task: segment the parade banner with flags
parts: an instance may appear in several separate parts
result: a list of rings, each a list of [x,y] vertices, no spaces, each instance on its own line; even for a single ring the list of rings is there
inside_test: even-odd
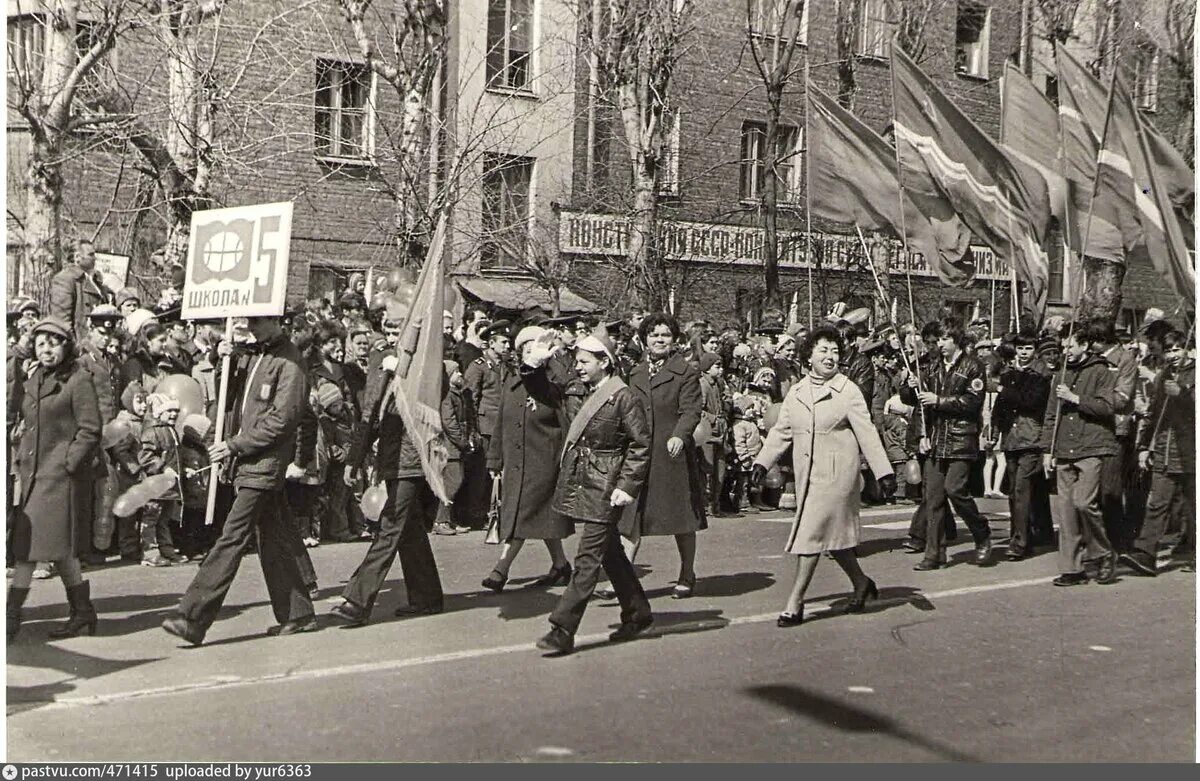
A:
[[[1063,227],[1067,225],[1067,181],[1064,176],[1060,137],[1056,131],[1059,123],[1056,108],[1019,69],[1008,63],[1001,81],[1001,148],[1038,171],[1046,180],[1052,213]]]
[[[1115,79],[1109,102],[1106,134],[1098,159],[1097,197],[1117,205],[1118,222],[1127,259],[1149,263],[1166,279],[1176,294],[1189,302],[1194,301],[1194,272],[1181,227],[1170,202],[1169,191],[1155,162],[1145,127],[1138,117],[1129,91],[1119,75]]]
[[[909,251],[921,253],[939,278],[948,285],[961,286],[968,284],[974,276],[975,265],[969,251],[970,233],[946,200],[935,193],[922,197],[919,207],[911,196],[905,196],[903,215],[898,208],[900,188],[896,174],[894,149],[881,137],[821,90],[810,83],[807,88],[810,109],[807,122],[812,215],[839,223],[856,225],[863,229],[890,233],[904,239],[906,231]]]
[[[892,45],[892,59],[894,127],[905,189],[910,187],[909,170],[928,178],[956,210],[962,221],[998,255],[1015,264],[1018,276],[1026,285],[1026,296],[1022,304],[1038,325],[1044,315],[1048,291],[1049,265],[1044,243],[1051,215],[1047,184],[1038,171],[1008,155],[967,117],[897,45]]]
[[[448,462],[448,449],[440,412],[444,379],[442,318],[445,298],[445,281],[443,271],[443,253],[445,222],[444,215],[438,222],[413,294],[413,302],[397,346],[398,364],[389,390],[403,419],[407,433],[419,452],[424,474],[433,493],[446,505],[452,502],[445,485],[443,474]]]

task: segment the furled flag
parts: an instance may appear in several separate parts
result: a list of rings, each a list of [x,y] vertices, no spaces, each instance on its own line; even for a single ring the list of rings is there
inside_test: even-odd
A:
[[[1015,264],[1018,279],[1026,285],[1020,306],[1037,326],[1045,313],[1049,276],[1048,257],[1043,247],[1051,216],[1047,184],[1037,170],[1008,155],[978,127],[923,73],[899,47],[892,45],[892,63],[894,124],[901,167],[902,182],[907,190],[913,178],[929,180],[955,208],[961,220],[1002,259]]]
[[[406,432],[418,450],[424,474],[433,493],[445,504],[451,503],[445,484],[443,474],[448,462],[448,447],[440,413],[444,378],[442,321],[445,297],[445,283],[443,271],[443,253],[445,222],[444,216],[439,219],[414,291],[412,306],[401,332],[397,348],[398,363],[388,393],[393,397],[405,425]]]
[[[936,193],[905,197],[903,216],[898,208],[900,188],[896,173],[895,151],[885,140],[820,89],[808,83],[809,107],[807,118],[812,215],[843,224],[855,224],[864,229],[885,232],[906,239],[910,251],[921,253],[927,263],[944,283],[956,286],[967,285],[974,276],[975,264],[969,250],[970,234],[947,201]]]
[[[1194,301],[1194,271],[1180,224],[1170,202],[1168,188],[1154,159],[1149,140],[1123,80],[1118,75],[1115,79],[1109,103],[1104,140],[1098,159],[1096,191],[1098,200],[1115,204],[1126,258],[1132,262],[1140,261],[1152,265],[1168,282],[1176,293],[1188,302]]]

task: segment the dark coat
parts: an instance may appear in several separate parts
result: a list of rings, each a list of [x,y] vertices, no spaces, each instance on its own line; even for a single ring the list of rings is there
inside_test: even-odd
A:
[[[1167,370],[1159,374],[1150,393],[1150,408],[1139,429],[1138,450],[1152,450],[1154,457],[1154,471],[1169,474],[1195,474],[1195,364],[1188,364],[1177,372]],[[1180,396],[1166,397],[1164,386],[1166,379],[1174,379],[1181,388]]]
[[[513,371],[505,361],[490,362],[486,356],[482,356],[469,365],[463,368],[465,393],[475,412],[478,430],[482,435],[490,437],[494,432],[499,409],[501,390],[510,378]]]
[[[1040,360],[1034,359],[1027,368],[1008,367],[999,376],[999,390],[992,414],[994,424],[1002,435],[1003,451],[1011,452],[1040,448],[1043,421],[1047,404],[1051,395],[1052,374]]]
[[[650,465],[646,487],[638,501],[626,508],[620,524],[622,534],[632,537],[684,534],[707,528],[703,482],[699,467],[699,454],[692,435],[700,420],[703,403],[699,372],[679,354],[670,357],[651,380],[647,362],[640,363],[631,374],[630,387],[642,407],[651,431]],[[667,452],[667,442],[675,436],[684,441],[684,453],[673,459]]]
[[[621,388],[593,416],[576,442],[569,448],[562,458],[553,504],[556,511],[572,519],[609,524],[619,521],[621,510],[610,505],[613,492],[617,487],[636,499],[643,490],[649,465],[650,434],[641,406],[628,388]]]
[[[88,316],[94,308],[106,300],[108,292],[100,280],[99,274],[93,271],[90,275],[74,263],[69,263],[51,279],[50,292],[49,315],[55,316],[72,325],[76,338],[81,338],[88,330]]]
[[[19,461],[20,501],[12,532],[13,553],[19,561],[55,561],[75,556],[89,549],[91,531],[93,475],[91,465],[99,446],[101,427],[99,408],[94,386],[89,373],[75,362],[68,362],[50,374],[40,367],[17,389],[24,431],[17,453]]]
[[[500,539],[563,539],[573,534],[573,524],[554,510],[552,504],[557,478],[559,461],[568,427],[565,394],[561,386],[551,381],[547,368],[533,370],[525,369],[510,376],[502,392],[496,427],[489,444],[488,469],[501,472]]]
[[[231,378],[228,398],[232,408],[228,431],[237,432],[225,440],[236,457],[235,486],[277,491],[283,487],[285,474],[297,451],[297,436],[300,425],[308,409],[308,385],[305,371],[298,350],[290,340],[281,335],[273,341],[252,352],[238,356]]]
[[[979,454],[979,439],[982,421],[982,410],[986,386],[985,371],[982,362],[963,351],[948,369],[942,359],[935,360],[928,366],[923,366],[922,378],[925,388],[937,395],[937,404],[925,407],[924,414],[931,446],[930,455],[935,458],[965,460],[975,460]],[[902,400],[907,404],[920,407],[915,391],[907,385],[901,391]],[[920,411],[914,415],[919,419]]]
[[[1080,397],[1078,404],[1063,401],[1061,405],[1061,418],[1058,423],[1057,436],[1051,452],[1051,441],[1054,437],[1055,422],[1060,415],[1057,398],[1052,398],[1047,405],[1043,426],[1042,439],[1043,452],[1051,453],[1058,459],[1076,460],[1091,457],[1114,455],[1118,452],[1115,434],[1115,410],[1117,406],[1115,392],[1117,372],[1111,370],[1113,365],[1099,355],[1089,355],[1079,363],[1067,363],[1063,382]]]
[[[130,384],[137,383],[148,394],[153,393],[161,380],[170,375],[179,374],[191,376],[190,371],[186,371],[169,353],[154,357],[142,351],[138,351],[131,354],[120,368],[117,383],[117,397],[118,401]]]
[[[147,418],[140,433],[140,448],[138,460],[142,475],[146,477],[162,474],[167,468],[173,469],[178,477],[182,479],[183,471],[180,455],[180,441],[174,427],[164,422]],[[162,497],[164,501],[178,501],[183,499],[178,480],[176,486],[172,491]]]

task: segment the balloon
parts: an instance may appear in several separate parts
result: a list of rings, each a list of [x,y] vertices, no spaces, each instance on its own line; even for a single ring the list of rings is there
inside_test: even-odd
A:
[[[104,425],[102,430],[101,441],[101,449],[107,449],[121,442],[133,432],[128,420],[121,418],[117,418]]]
[[[155,392],[173,397],[178,402],[180,407],[176,425],[177,432],[181,437],[184,432],[184,423],[191,415],[204,415],[206,411],[204,402],[203,393],[200,383],[191,377],[180,374],[175,374],[162,379],[155,388]]]
[[[381,516],[383,508],[387,499],[387,492],[384,484],[378,484],[366,489],[360,502],[360,507],[363,513],[364,517],[373,522],[377,522]]]
[[[385,293],[391,290],[391,285],[388,275],[380,274],[375,277],[375,283],[373,289],[376,294],[381,293]]]
[[[391,297],[390,291],[377,289],[372,296],[369,307],[372,310],[378,310],[386,308]]]
[[[696,444],[701,445],[707,444],[712,436],[712,427],[705,416],[701,416],[700,421],[693,434],[693,439]]]
[[[774,427],[778,419],[781,408],[781,403],[773,403],[767,407],[764,413],[763,418],[764,425],[768,430]]]
[[[398,290],[407,285],[411,287],[415,279],[415,275],[411,269],[402,267],[392,268],[387,277],[390,288],[394,290]]]
[[[181,414],[181,427],[185,433],[190,432],[197,439],[202,441],[207,434],[212,425],[212,421],[207,416],[196,414],[192,414],[184,418]]]
[[[113,504],[112,511],[115,516],[119,518],[128,518],[134,515],[140,508],[130,497],[128,491],[117,498]]]
[[[171,492],[176,486],[178,479],[177,473],[172,468],[166,468],[164,472],[146,479],[143,483],[147,494],[149,498],[148,501],[156,500]]]
[[[763,486],[772,490],[781,488],[784,484],[782,472],[778,465],[774,465],[768,471],[763,480]]]
[[[904,480],[910,485],[919,485],[922,481],[922,477],[920,464],[918,460],[914,458],[907,461],[904,467]]]

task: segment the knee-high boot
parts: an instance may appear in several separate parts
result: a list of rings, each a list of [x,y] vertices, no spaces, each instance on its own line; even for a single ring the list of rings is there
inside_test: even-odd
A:
[[[13,642],[17,635],[22,622],[22,607],[31,589],[28,588],[9,587],[7,595],[7,643]]]
[[[87,580],[73,586],[67,587],[66,592],[70,611],[67,623],[50,631],[48,636],[52,639],[62,639],[77,636],[86,629],[89,635],[95,635],[98,618],[93,604],[90,599],[90,584]]]

